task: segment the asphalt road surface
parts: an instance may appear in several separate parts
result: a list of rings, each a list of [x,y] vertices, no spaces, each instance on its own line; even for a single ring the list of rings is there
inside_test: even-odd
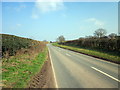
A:
[[[59,88],[118,88],[119,86],[120,80],[118,78],[118,65],[113,63],[109,62],[99,59],[89,56],[78,53],[68,50],[53,46],[50,44],[48,44],[49,54],[50,52],[50,57],[53,68],[55,81],[56,83],[56,87]]]

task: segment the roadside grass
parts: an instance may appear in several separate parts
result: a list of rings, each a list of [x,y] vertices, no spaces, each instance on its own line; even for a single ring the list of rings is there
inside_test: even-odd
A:
[[[43,52],[41,52],[33,59],[28,59],[26,58],[30,56],[27,54],[22,55],[15,57],[14,55],[13,57],[9,59],[4,59],[3,57],[2,64],[2,77],[3,87],[6,88],[26,88],[26,87],[32,76],[33,76],[40,71],[41,68],[44,63],[45,59],[46,61],[47,52],[47,48],[45,48]]]
[[[53,43],[52,45],[56,46],[67,49],[75,51],[89,55],[94,56],[99,58],[106,59],[110,61],[117,62],[115,63],[120,63],[120,56],[118,55],[113,54],[113,55],[110,53],[105,52],[97,50],[87,49],[82,48],[73,46],[60,45],[57,43]]]

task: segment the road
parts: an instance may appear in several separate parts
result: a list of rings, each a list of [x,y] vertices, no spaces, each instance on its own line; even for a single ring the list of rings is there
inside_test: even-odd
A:
[[[118,78],[118,65],[113,63],[102,60],[89,56],[85,55],[75,52],[68,50],[53,46],[50,44],[49,43],[48,47],[52,64],[53,66],[54,73],[54,77],[56,82],[56,87],[59,88],[118,88],[120,80]]]

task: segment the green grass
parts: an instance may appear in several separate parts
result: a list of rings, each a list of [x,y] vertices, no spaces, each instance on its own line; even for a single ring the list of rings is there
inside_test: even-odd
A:
[[[99,57],[100,58],[108,59],[108,60],[116,62],[120,62],[120,56],[118,55],[116,55],[112,54],[114,55],[104,52],[102,52],[98,50],[94,50],[81,48],[72,46],[59,45],[58,43],[54,43],[51,45],[57,46],[62,48],[66,48],[67,49],[72,50],[83,53],[90,55]]]
[[[2,76],[3,83],[5,88],[25,88],[30,80],[32,76],[33,76],[40,71],[41,68],[44,63],[45,59],[46,61],[47,49],[45,49],[45,50],[37,55],[37,57],[31,60],[27,59],[27,57],[29,57],[27,54],[20,57],[19,55],[17,58],[13,56],[11,59],[7,60],[3,59],[3,63],[2,67],[3,71]]]

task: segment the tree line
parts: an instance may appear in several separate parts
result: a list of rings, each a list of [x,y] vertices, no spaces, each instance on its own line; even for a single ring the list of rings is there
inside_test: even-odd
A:
[[[64,38],[64,39],[62,39],[59,37],[58,39],[60,40],[56,41],[60,44],[68,45],[73,46],[77,46],[87,48],[93,48],[106,50],[111,51],[119,51],[120,53],[120,36],[116,36],[118,35],[114,33],[112,33],[107,36],[106,35],[107,31],[105,29],[99,28],[101,29],[97,29],[94,33],[94,36],[87,36],[83,38],[80,38],[76,40],[65,41],[65,38],[64,37],[63,35],[62,38]]]

